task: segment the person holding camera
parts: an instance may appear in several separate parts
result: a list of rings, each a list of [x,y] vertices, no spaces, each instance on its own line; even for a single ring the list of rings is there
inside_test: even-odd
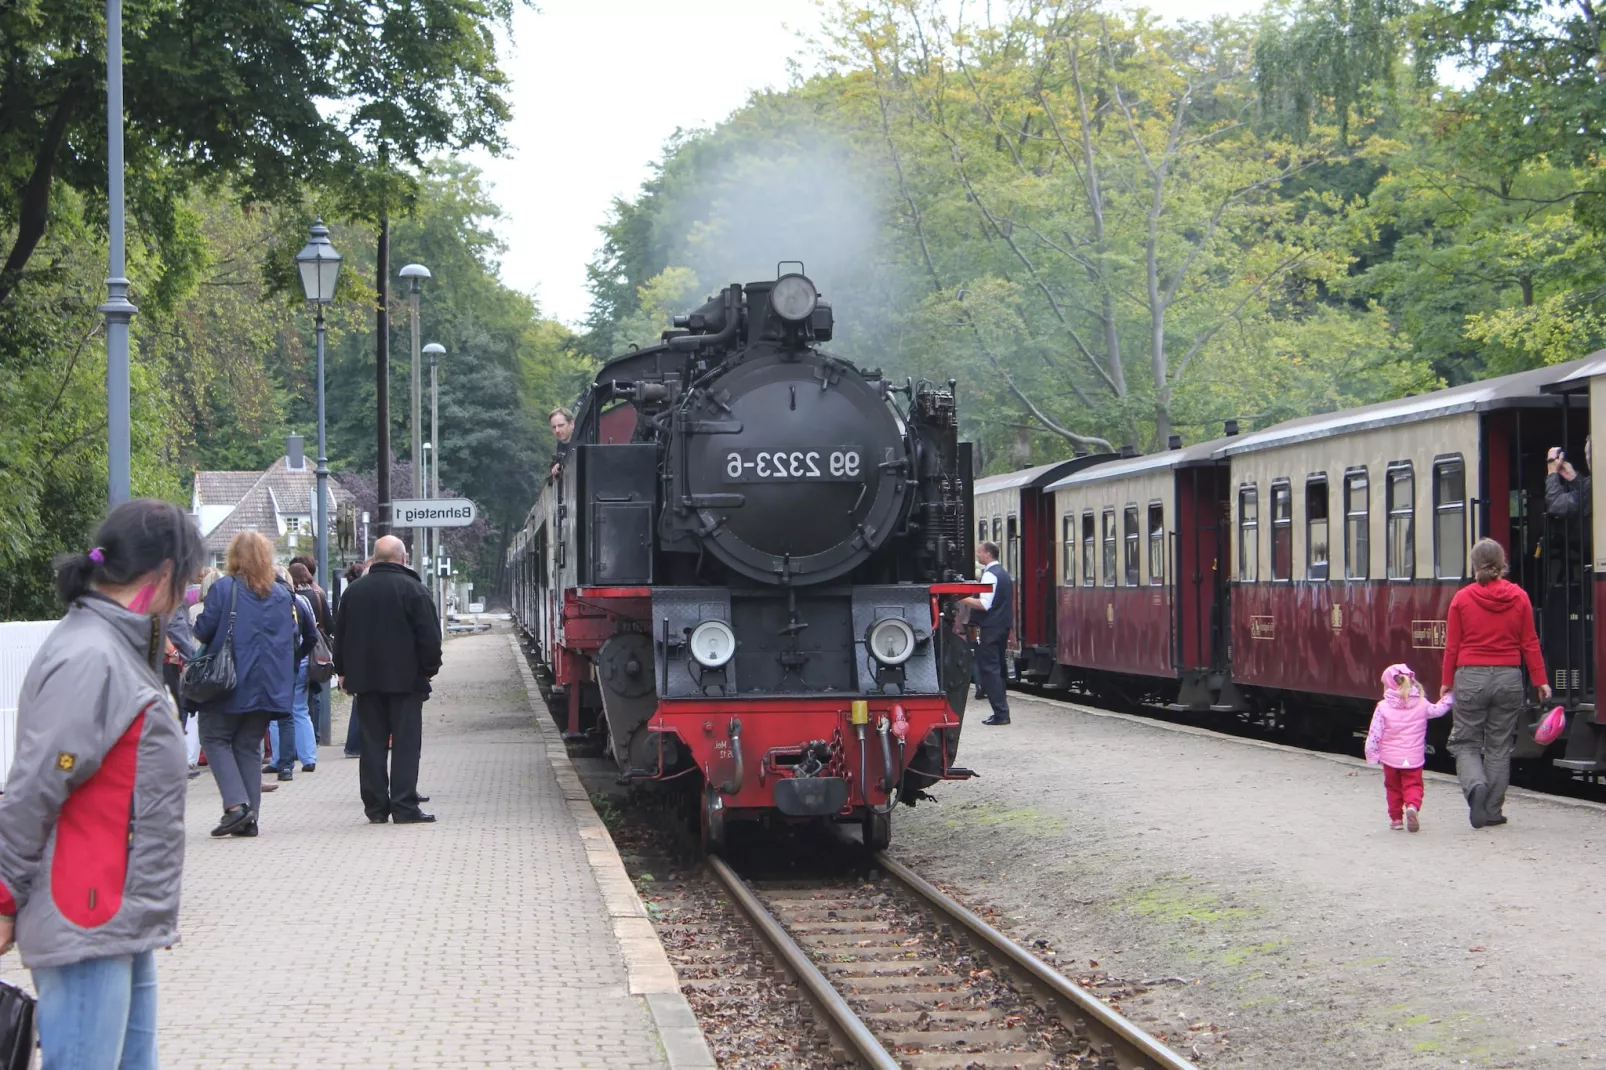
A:
[[[1551,517],[1568,518],[1590,514],[1590,476],[1579,474],[1567,459],[1561,447],[1553,447],[1547,452],[1546,511]],[[1590,464],[1591,454],[1590,439],[1585,440],[1585,457],[1586,465]]]

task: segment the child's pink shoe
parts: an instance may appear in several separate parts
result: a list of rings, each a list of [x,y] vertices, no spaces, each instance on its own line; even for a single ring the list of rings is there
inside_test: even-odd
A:
[[[1404,810],[1404,824],[1406,829],[1410,832],[1415,833],[1419,831],[1420,827],[1418,811],[1415,807],[1410,806],[1406,806]]]
[[[1391,830],[1396,831],[1402,831],[1406,828],[1404,821],[1400,819],[1392,819],[1390,823]]]

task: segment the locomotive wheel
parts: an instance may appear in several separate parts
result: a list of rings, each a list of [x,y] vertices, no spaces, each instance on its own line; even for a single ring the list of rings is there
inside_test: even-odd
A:
[[[868,850],[881,851],[890,847],[892,818],[890,809],[886,814],[878,814],[871,810],[861,821],[863,843]]]
[[[723,804],[718,791],[713,785],[708,785],[704,790],[700,814],[701,847],[705,853],[718,853],[724,849],[726,842],[726,828]]]

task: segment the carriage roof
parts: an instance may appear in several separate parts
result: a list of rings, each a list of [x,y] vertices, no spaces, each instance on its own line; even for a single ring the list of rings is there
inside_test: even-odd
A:
[[[1231,456],[1383,427],[1404,422],[1418,422],[1471,412],[1482,412],[1525,404],[1558,404],[1546,389],[1578,373],[1584,366],[1594,362],[1595,357],[1573,361],[1356,408],[1292,419],[1242,436],[1222,446],[1220,456]]]

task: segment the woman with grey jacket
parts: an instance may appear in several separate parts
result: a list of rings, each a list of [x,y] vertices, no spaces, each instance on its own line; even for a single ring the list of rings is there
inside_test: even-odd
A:
[[[38,991],[37,1023],[44,1067],[78,1070],[153,1070],[157,1066],[155,949],[175,944],[184,848],[185,754],[183,731],[161,675],[165,620],[182,602],[186,586],[202,564],[203,547],[193,520],[172,504],[142,498],[116,506],[101,524],[91,550],[58,561],[57,590],[68,610],[30,664],[19,698],[16,753],[0,805],[0,951],[15,941]]]

